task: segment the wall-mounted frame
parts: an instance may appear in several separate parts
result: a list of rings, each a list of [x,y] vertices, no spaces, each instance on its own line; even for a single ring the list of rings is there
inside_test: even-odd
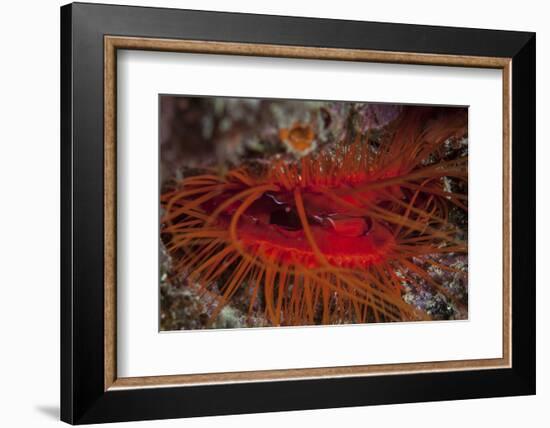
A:
[[[61,189],[62,193],[61,388],[61,419],[74,424],[350,406],[535,394],[535,35],[531,33],[225,13],[84,4],[75,3],[61,8]],[[152,349],[145,354],[152,368],[141,369],[147,360],[123,367],[122,361],[137,355],[128,329],[133,325],[123,300],[129,295],[121,279],[127,245],[122,243],[128,211],[121,208],[132,189],[122,186],[127,171],[128,128],[139,124],[128,110],[128,94],[143,83],[136,68],[140,64],[165,61],[163,67],[185,67],[191,56],[206,59],[206,66],[224,73],[224,64],[215,58],[234,58],[234,64],[246,68],[246,60],[256,60],[251,69],[259,76],[276,62],[280,74],[296,65],[312,73],[332,65],[334,72],[358,76],[371,71],[352,67],[404,66],[400,74],[404,80],[411,74],[430,76],[430,86],[453,81],[449,73],[463,70],[466,81],[480,78],[481,88],[496,87],[497,106],[488,113],[497,122],[481,122],[481,108],[470,108],[470,180],[474,179],[476,155],[488,170],[496,169],[496,185],[489,193],[498,195],[498,215],[493,219],[499,233],[493,256],[476,260],[474,243],[487,240],[486,222],[470,230],[470,255],[480,274],[470,282],[470,304],[476,304],[475,290],[493,284],[497,323],[492,322],[494,337],[483,337],[484,342],[496,344],[497,353],[473,351],[465,357],[451,356],[454,348],[426,359],[421,356],[360,361],[362,349],[332,360],[319,358],[315,364],[288,358],[285,367],[268,362],[252,366],[232,364],[210,370],[199,364],[187,373],[166,365],[164,370],[152,367],[165,364]],[[482,160],[476,128],[497,132],[495,151]],[[332,95],[297,90],[295,98],[336,99],[368,101],[358,91]],[[235,96],[279,97],[278,92],[239,92],[237,80],[220,82]],[[472,311],[461,324],[465,329],[482,318],[472,305]],[[157,148],[157,138],[131,140],[136,146]],[[444,90],[439,99],[411,95],[420,103],[446,103]],[[323,341],[324,327],[307,330],[308,339]],[[142,280],[136,287],[158,291],[158,281]],[[177,94],[211,94],[183,85]],[[168,74],[147,74],[148,81],[170,81]],[[195,332],[204,340],[225,340],[211,332]],[[241,346],[250,346],[251,334],[242,331]],[[183,334],[176,340],[191,347],[191,335]],[[497,269],[494,280],[478,276]],[[403,102],[405,95],[393,93],[394,102]],[[193,364],[190,357],[181,357],[182,366]],[[158,97],[169,84],[152,90]],[[292,330],[266,329],[289,334]],[[152,335],[167,337],[156,329]],[[438,72],[446,73],[439,84]]]

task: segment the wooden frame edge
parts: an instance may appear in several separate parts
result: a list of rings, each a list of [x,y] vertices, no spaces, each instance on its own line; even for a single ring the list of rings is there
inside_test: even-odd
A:
[[[104,250],[104,391],[121,389],[271,381],[287,381],[303,379],[355,377],[433,372],[510,368],[512,359],[511,313],[511,191],[512,177],[511,164],[511,89],[512,75],[511,58],[429,54],[279,45],[131,37],[112,36],[106,35],[104,41]],[[117,49],[144,50],[195,53],[333,60],[486,68],[502,69],[503,75],[503,358],[451,361],[353,366],[216,373],[181,375],[116,378],[116,367],[116,55]]]
[[[356,49],[332,48],[246,43],[167,39],[134,37],[110,36],[106,35],[105,43],[115,49],[146,50],[193,53],[235,55],[269,57],[278,57],[302,59],[314,59],[348,61],[357,61],[425,65],[438,65],[485,68],[504,68],[509,62],[510,58],[455,55],[429,54],[420,53],[380,51]]]
[[[503,223],[502,227],[503,231],[503,359],[505,360],[507,369],[512,367],[512,250],[512,141],[512,60],[508,59],[502,70],[503,89],[503,160],[503,215],[502,219]]]
[[[116,381],[116,250],[116,146],[116,47],[105,39],[104,48],[104,188],[104,389],[106,390]]]
[[[502,359],[467,360],[435,362],[388,364],[296,369],[288,369],[257,371],[197,374],[117,378],[110,386],[108,390],[114,390],[140,388],[208,385],[215,384],[242,383],[272,381],[288,381],[309,379],[361,377],[380,375],[396,375],[432,372],[463,371],[474,369],[497,369],[507,367]]]

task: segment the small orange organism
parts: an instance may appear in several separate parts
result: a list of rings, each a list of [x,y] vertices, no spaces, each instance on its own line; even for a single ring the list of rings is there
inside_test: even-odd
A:
[[[303,124],[296,122],[289,128],[282,128],[279,132],[279,137],[288,149],[291,152],[302,156],[312,152],[315,148],[315,134],[311,125],[307,124]]]

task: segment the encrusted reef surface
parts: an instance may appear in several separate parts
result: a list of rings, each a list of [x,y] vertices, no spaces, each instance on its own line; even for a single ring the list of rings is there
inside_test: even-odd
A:
[[[247,163],[267,164],[274,159],[297,160],[323,147],[329,147],[343,141],[352,141],[359,135],[381,145],[384,133],[390,132],[403,110],[402,105],[348,102],[265,100],[239,98],[162,96],[160,110],[160,166],[161,192],[171,189],[182,178],[213,166],[221,175],[232,166]],[[173,271],[173,261],[161,238],[160,247],[160,330],[182,330],[212,328],[235,328],[272,326],[265,316],[262,289],[252,298],[248,287],[242,286],[213,321],[211,316],[215,309],[218,284],[211,284],[207,291],[184,273]],[[468,318],[468,255],[451,252],[429,256],[435,263],[427,263],[423,257],[413,258],[413,263],[429,273],[431,278],[441,284],[444,290],[435,290],[423,276],[415,276],[417,287],[410,287],[403,281],[402,300],[428,315],[432,320],[459,320]],[[460,138],[450,138],[436,159],[429,159],[427,163],[467,156],[468,144],[467,136]],[[457,238],[466,241],[468,232],[467,211],[453,205],[448,212],[448,221],[458,229]],[[445,191],[467,193],[467,184],[449,177],[441,177]],[[330,323],[354,323],[354,319],[340,319],[336,317]],[[439,264],[450,269],[437,268]],[[402,272],[412,276],[415,272]],[[395,272],[398,277],[403,273]]]

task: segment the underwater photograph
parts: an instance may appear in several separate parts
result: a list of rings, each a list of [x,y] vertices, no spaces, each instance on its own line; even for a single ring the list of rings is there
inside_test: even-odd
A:
[[[159,324],[160,331],[357,324],[399,322],[468,320],[468,107],[412,105],[364,102],[159,95]]]

